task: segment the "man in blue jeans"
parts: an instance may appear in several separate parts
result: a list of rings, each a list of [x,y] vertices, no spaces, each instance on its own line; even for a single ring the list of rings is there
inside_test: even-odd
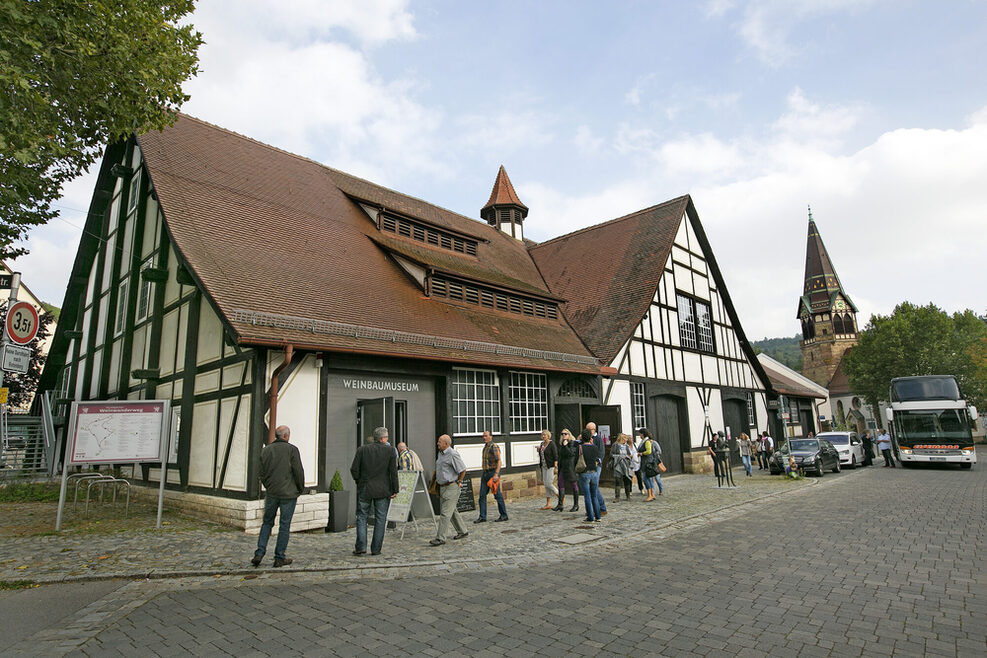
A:
[[[390,500],[395,497],[398,491],[397,463],[394,449],[388,443],[389,435],[387,427],[379,427],[374,430],[373,443],[363,445],[358,448],[350,469],[352,477],[357,484],[357,505],[356,542],[353,555],[362,555],[366,553],[368,515],[372,507],[374,511],[374,530],[371,546],[371,555],[379,555],[382,549]]]
[[[276,515],[280,512],[280,521],[273,566],[277,568],[291,564],[292,560],[285,555],[286,549],[290,536],[290,526],[298,497],[304,488],[305,479],[298,449],[289,443],[290,429],[283,425],[275,429],[275,440],[264,448],[261,455],[260,477],[266,491],[265,500],[265,509],[257,546],[251,564],[255,567],[259,566],[265,554]]]
[[[473,523],[481,523],[486,521],[487,505],[487,496],[490,491],[490,483],[497,484],[494,496],[498,506],[499,516],[495,521],[502,522],[509,520],[502,491],[499,486],[499,474],[501,466],[501,459],[499,447],[493,441],[492,433],[488,430],[483,433],[484,446],[482,456],[482,472],[480,480],[479,496],[479,516]]]

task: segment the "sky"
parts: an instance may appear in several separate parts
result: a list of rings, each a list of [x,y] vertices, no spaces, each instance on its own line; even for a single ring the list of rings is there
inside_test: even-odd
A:
[[[502,163],[528,211],[525,236],[540,242],[690,193],[748,339],[791,336],[801,329],[795,316],[803,285],[808,205],[847,293],[859,308],[859,325],[905,301],[985,314],[987,237],[987,3],[982,0],[710,0],[706,2],[584,1],[461,2],[454,0],[200,0],[191,21],[204,35],[199,75],[186,83],[185,113],[477,219]],[[37,297],[61,305],[95,182],[86,175],[67,185],[57,205],[60,217],[28,236],[29,254],[12,263]],[[601,263],[611,256],[601,244]]]

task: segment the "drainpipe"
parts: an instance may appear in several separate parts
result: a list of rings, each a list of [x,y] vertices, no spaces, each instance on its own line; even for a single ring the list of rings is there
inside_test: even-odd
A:
[[[275,439],[275,430],[277,426],[277,407],[279,383],[279,374],[290,364],[293,353],[293,344],[287,344],[286,348],[284,361],[276,369],[272,375],[271,380],[271,387],[270,398],[268,444],[273,443]]]

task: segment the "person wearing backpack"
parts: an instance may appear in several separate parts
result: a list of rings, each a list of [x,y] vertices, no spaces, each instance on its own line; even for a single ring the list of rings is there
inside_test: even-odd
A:
[[[644,501],[647,502],[655,500],[654,489],[655,488],[654,479],[658,472],[658,468],[657,464],[661,462],[657,454],[656,443],[652,438],[650,432],[644,428],[637,431],[641,441],[637,448],[641,458],[641,469],[648,494]]]

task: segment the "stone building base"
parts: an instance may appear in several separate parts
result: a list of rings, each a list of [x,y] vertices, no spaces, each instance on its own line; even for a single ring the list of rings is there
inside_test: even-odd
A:
[[[705,449],[687,452],[683,454],[683,470],[686,473],[699,474],[710,474],[714,472],[712,458]]]
[[[249,532],[255,532],[261,527],[265,500],[244,500],[167,490],[164,493],[164,504],[167,509],[177,511],[192,517],[227,525]],[[291,526],[291,532],[322,528],[328,524],[329,493],[316,493],[299,496]],[[133,493],[135,498],[156,503],[158,495],[158,487],[134,486]]]
[[[164,504],[166,508],[197,518],[230,526],[249,532],[256,532],[261,526],[264,508],[264,500],[243,500],[169,490],[164,491]],[[291,526],[292,532],[323,528],[328,524],[329,493],[304,494],[299,497]],[[540,476],[533,471],[501,475],[502,490],[506,503],[541,497],[545,495]],[[159,487],[138,485],[133,488],[134,498],[156,504]],[[480,475],[471,477],[474,494],[478,497],[480,482]],[[356,501],[354,492],[350,501]],[[494,503],[491,495],[488,504]]]
[[[501,490],[505,498],[505,502],[516,501],[529,498],[534,498],[545,495],[540,476],[534,471],[517,473],[501,474]],[[478,497],[480,484],[480,475],[471,476],[474,495]],[[494,501],[492,495],[487,503]]]

